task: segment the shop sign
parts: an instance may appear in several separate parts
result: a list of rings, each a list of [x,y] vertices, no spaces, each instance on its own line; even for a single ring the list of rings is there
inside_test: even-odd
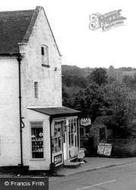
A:
[[[55,165],[60,164],[58,163],[62,163],[62,154],[58,154],[60,155],[54,156],[54,161]]]
[[[110,156],[111,154],[112,149],[112,145],[107,143],[99,143],[97,151],[97,154],[105,156]]]
[[[81,125],[83,126],[87,126],[91,125],[91,118],[82,118],[81,121]]]

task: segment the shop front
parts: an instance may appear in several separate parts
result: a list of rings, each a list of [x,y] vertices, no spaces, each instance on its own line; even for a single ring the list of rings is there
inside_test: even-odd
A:
[[[78,118],[77,116],[73,116],[71,117],[58,118],[53,119],[52,126],[51,125],[52,131],[52,136],[51,134],[52,144],[52,161],[56,164],[54,165],[59,165],[63,163],[68,160],[72,160],[78,156],[79,145],[78,128]]]
[[[51,164],[55,164],[55,166],[63,165],[67,161],[71,161],[76,158],[78,157],[79,147],[80,142],[79,135],[79,116],[80,112],[79,111],[64,107],[60,107],[58,108],[31,108],[29,112],[31,130],[31,160],[29,160],[30,169],[34,170],[35,169],[40,169],[44,170],[49,169]]]

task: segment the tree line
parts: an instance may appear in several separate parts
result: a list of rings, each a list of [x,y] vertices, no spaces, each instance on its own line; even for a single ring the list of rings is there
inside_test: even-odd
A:
[[[130,87],[129,79],[123,79],[120,83],[116,78],[109,76],[106,69],[102,68],[98,68],[91,70],[90,74],[86,75],[82,72],[78,71],[75,75],[70,72],[63,72],[63,105],[76,109],[81,111],[83,117],[87,117],[87,116],[91,117],[93,123],[98,116],[107,116],[108,120],[107,118],[105,125],[110,129],[112,129],[112,133],[114,138],[125,138],[130,135],[132,121],[133,121],[135,113],[135,105],[129,97]],[[136,76],[135,78],[132,80],[136,80]]]

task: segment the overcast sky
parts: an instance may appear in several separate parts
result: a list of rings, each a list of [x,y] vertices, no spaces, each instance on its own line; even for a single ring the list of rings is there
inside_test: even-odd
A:
[[[36,6],[43,6],[46,12],[62,56],[62,63],[70,65],[76,65],[80,67],[109,67],[111,64],[115,67],[136,67],[136,9],[134,0],[69,0],[5,0],[1,0],[0,5],[0,11],[9,10],[28,9],[32,9]],[[118,9],[122,9],[122,16],[127,18],[123,26],[115,27],[108,31],[104,32],[100,29],[92,32],[89,28],[89,16],[93,13],[98,13],[103,14]]]

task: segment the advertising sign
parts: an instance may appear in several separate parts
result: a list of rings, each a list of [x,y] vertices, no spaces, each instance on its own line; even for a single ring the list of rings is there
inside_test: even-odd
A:
[[[81,121],[81,125],[83,126],[87,126],[91,125],[91,119],[89,118],[82,118]]]
[[[55,165],[60,164],[58,163],[62,163],[62,154],[61,154],[54,156],[54,161]]]
[[[112,149],[112,145],[107,143],[99,143],[97,151],[97,154],[105,156],[110,156],[111,154]]]

